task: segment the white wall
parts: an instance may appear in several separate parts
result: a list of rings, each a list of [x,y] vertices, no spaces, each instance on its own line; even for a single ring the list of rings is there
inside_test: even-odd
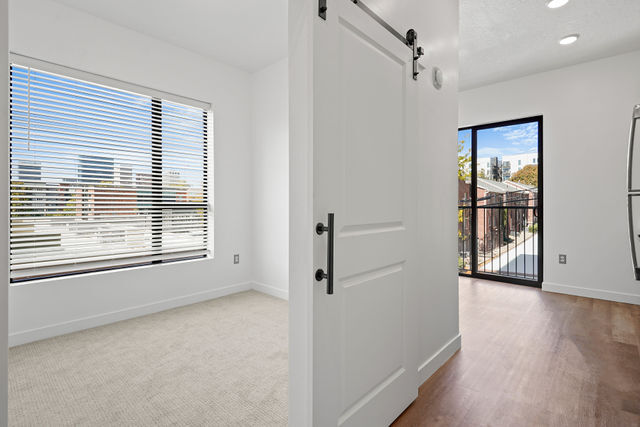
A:
[[[253,237],[252,241],[253,257],[253,278],[256,288],[264,292],[284,298],[288,297],[289,279],[289,172],[288,168],[289,156],[288,62],[285,58],[257,72],[252,75],[252,147]]]
[[[457,136],[458,88],[458,38],[459,10],[457,1],[417,0],[413,2],[403,2],[402,16],[406,20],[394,24],[401,28],[411,25],[417,30],[420,43],[425,49],[425,57],[420,61],[428,67],[420,76],[420,158],[424,165],[420,177],[421,198],[419,202],[420,236],[422,267],[422,282],[419,287],[419,303],[420,348],[419,385],[425,381],[460,348],[457,258]],[[443,88],[437,91],[432,84],[432,68],[438,66],[444,74]]]
[[[417,30],[420,43],[427,51],[421,62],[428,68],[419,76],[420,98],[420,158],[424,165],[419,178],[422,191],[420,201],[420,255],[422,260],[421,281],[418,285],[416,303],[420,308],[418,322],[420,326],[420,369],[416,374],[421,384],[460,347],[458,311],[457,244],[456,240],[457,184],[456,176],[457,164],[458,16],[458,2],[431,0],[370,0],[367,5],[395,27],[404,31],[412,27]],[[290,377],[289,421],[291,425],[310,425],[312,418],[312,320],[311,315],[313,282],[309,272],[313,271],[312,234],[308,232],[313,226],[312,194],[313,174],[312,146],[313,142],[312,110],[313,84],[313,20],[317,19],[317,0],[292,0],[289,7],[290,137],[290,216],[291,253],[290,258]],[[444,70],[444,88],[438,92],[430,83],[433,65]]]
[[[251,244],[251,127],[249,122],[251,106],[251,76],[247,73],[67,7],[45,0],[13,0],[10,5],[10,49],[17,53],[212,103],[214,112],[214,220],[215,259],[210,259],[47,280],[11,287],[9,293],[9,319],[10,341],[15,344],[222,295],[250,287],[252,257]],[[240,265],[233,265],[234,253],[240,254]]]
[[[626,203],[626,163],[628,134],[633,104],[640,103],[640,51],[529,76],[463,92],[460,96],[460,126],[465,126],[543,114],[544,222],[544,278],[543,289],[584,296],[640,304],[640,282],[635,281],[630,256]],[[567,253],[567,265],[559,265],[557,256]]]

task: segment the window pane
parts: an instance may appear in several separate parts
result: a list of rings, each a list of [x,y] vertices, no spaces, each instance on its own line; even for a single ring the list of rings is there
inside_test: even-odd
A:
[[[477,130],[477,166],[478,174],[476,191],[477,199],[477,226],[476,230],[478,262],[476,267],[479,272],[524,279],[537,280],[538,252],[538,219],[537,215],[538,197],[538,122],[534,120],[518,124],[486,128]]]
[[[151,97],[14,64],[10,71],[10,161],[11,179],[10,202],[10,260],[12,281],[203,255],[207,249],[207,111],[161,100],[162,111],[152,108],[154,101]],[[152,122],[161,125],[162,133],[154,140]]]
[[[459,272],[467,274],[471,272],[471,173],[471,153],[472,136],[471,129],[459,131],[458,138],[458,264]]]

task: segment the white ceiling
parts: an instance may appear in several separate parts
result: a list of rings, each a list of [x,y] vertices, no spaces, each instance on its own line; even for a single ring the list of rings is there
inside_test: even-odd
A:
[[[546,0],[460,0],[460,86],[462,90],[484,85],[626,52],[640,48],[640,0],[570,0],[567,5],[558,9],[546,8]],[[572,33],[580,33],[580,39],[572,45],[564,46],[558,44],[559,38]]]
[[[625,52],[640,48],[640,0],[570,0],[569,4],[559,9],[546,8],[546,0],[460,0],[460,86],[462,90]],[[120,25],[249,71],[255,71],[287,55],[287,0],[54,0]],[[579,41],[571,46],[562,46],[557,43],[561,37],[573,33],[581,33]]]
[[[78,9],[116,24],[171,43],[175,45],[251,72],[258,70],[287,56],[287,0],[54,0],[60,3]]]

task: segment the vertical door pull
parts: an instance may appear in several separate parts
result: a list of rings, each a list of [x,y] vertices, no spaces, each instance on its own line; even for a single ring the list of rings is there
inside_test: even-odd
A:
[[[634,148],[637,121],[640,121],[640,104],[633,106],[633,111],[629,139],[629,149],[627,163],[627,188],[628,218],[629,236],[631,252],[632,263],[636,280],[640,281],[640,269],[638,265],[638,258],[636,252],[636,240],[634,236],[639,231],[635,230],[635,223],[634,218],[638,213],[634,211],[634,205],[633,203],[634,197],[640,197],[639,189],[634,187],[633,178],[633,173],[638,174],[640,171],[633,169],[635,146]],[[637,236],[640,240],[640,235]]]
[[[635,141],[636,125],[637,121],[640,121],[640,104],[634,106],[632,118],[630,131],[628,149],[629,147],[627,162],[627,191],[631,192],[638,189],[633,187],[633,179],[632,173],[640,174],[640,171],[633,171],[633,165],[634,145]]]
[[[327,251],[327,269],[326,273],[323,269],[316,270],[315,275],[316,281],[321,281],[326,279],[327,283],[326,293],[330,295],[333,294],[333,273],[334,251],[334,213],[328,213],[328,223],[326,226],[320,222],[317,224],[315,230],[317,235],[321,235],[325,232],[328,232]]]

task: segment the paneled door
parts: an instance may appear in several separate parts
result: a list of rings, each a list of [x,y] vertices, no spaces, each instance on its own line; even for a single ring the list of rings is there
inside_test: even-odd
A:
[[[314,426],[381,426],[390,424],[417,396],[417,325],[414,314],[412,294],[417,285],[417,139],[418,129],[417,114],[418,84],[413,78],[411,50],[378,22],[350,1],[332,0],[325,20],[318,19],[315,25],[314,70],[314,214],[319,226],[315,233],[314,260],[316,267],[323,269],[314,288],[314,339],[313,343],[314,371]],[[329,289],[329,278],[321,274],[332,275],[333,289]]]

